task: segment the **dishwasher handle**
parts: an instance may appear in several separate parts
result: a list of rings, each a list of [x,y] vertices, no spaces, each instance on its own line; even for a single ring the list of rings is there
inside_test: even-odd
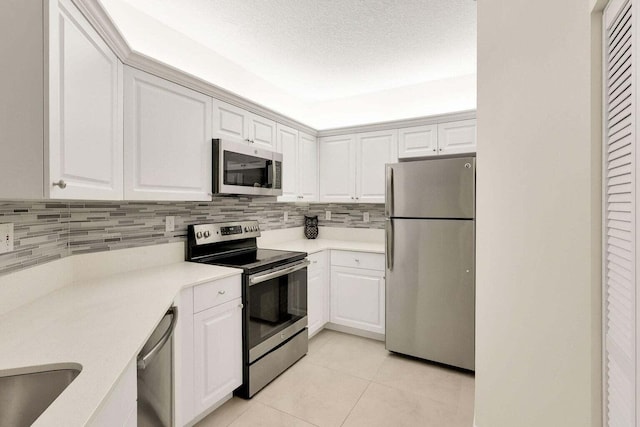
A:
[[[155,345],[149,350],[147,354],[143,356],[139,354],[137,361],[137,368],[140,370],[144,370],[155,357],[164,346],[171,337],[175,329],[177,322],[177,316],[178,312],[177,307],[171,307],[167,312],[165,316],[170,314],[172,318],[170,325]]]

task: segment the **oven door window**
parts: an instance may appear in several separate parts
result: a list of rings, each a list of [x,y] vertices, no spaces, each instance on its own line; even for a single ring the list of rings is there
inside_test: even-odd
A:
[[[248,325],[249,347],[253,347],[292,325],[307,315],[307,268],[292,273],[250,286],[248,294],[249,302],[249,316]]]
[[[272,160],[229,151],[224,151],[224,175],[223,180],[225,185],[230,185],[248,187],[269,188],[273,188],[273,162]]]

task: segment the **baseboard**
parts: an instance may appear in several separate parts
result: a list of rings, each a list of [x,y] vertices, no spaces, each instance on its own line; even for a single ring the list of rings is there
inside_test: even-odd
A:
[[[336,324],[329,322],[324,327],[324,328],[335,331],[349,334],[385,342],[385,336],[384,334],[367,331],[351,327]]]

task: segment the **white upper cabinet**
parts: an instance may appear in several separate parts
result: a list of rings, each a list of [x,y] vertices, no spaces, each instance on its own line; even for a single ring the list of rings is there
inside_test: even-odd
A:
[[[359,133],[356,138],[357,144],[356,192],[355,197],[357,202],[362,203],[385,203],[385,164],[397,162],[398,158],[397,153],[397,130],[391,130],[389,131],[380,131],[364,133]]]
[[[3,77],[0,90],[4,107],[0,119],[0,197],[15,199],[39,199],[43,198],[117,200],[123,199],[122,156],[123,145],[122,128],[122,64],[85,19],[70,0],[52,0],[44,2],[0,2],[0,50],[6,60],[3,64]]]
[[[278,201],[292,202],[293,201],[317,201],[317,145],[316,138],[312,136],[298,131],[285,125],[277,124],[277,151],[283,154],[283,195],[278,197]]]
[[[398,129],[398,146],[399,158],[415,158],[449,154],[472,153],[476,151],[476,119],[472,119],[435,124]]]
[[[275,151],[277,143],[277,129],[276,122],[252,113],[240,108],[214,98],[213,101],[213,137],[223,139],[231,138],[253,144],[261,148]]]
[[[279,124],[277,126],[277,151],[281,153],[283,157],[283,175],[282,179],[283,185],[283,195],[278,197],[278,201],[298,201],[300,198],[298,186],[300,167],[298,160],[298,141],[299,135],[298,130]]]
[[[468,120],[445,123],[438,124],[438,146],[439,154],[452,154],[476,152],[476,119]]]
[[[248,124],[249,122],[249,132],[248,132],[250,143],[264,149],[272,151],[276,151],[277,138],[276,137],[277,124],[273,121],[252,113],[248,113],[249,117]]]
[[[437,145],[438,125],[424,125],[400,129],[398,130],[399,158],[423,157],[437,155]]]
[[[130,67],[125,67],[125,146],[124,153],[125,189],[125,198],[131,200],[184,200],[203,201],[210,200],[212,158],[211,129],[212,101],[210,97]]]
[[[51,198],[120,200],[123,196],[122,153],[123,147],[122,124],[122,65],[118,59],[69,0],[50,2],[49,26],[50,30],[49,47],[49,182],[45,184]]]
[[[298,163],[299,174],[298,183],[301,200],[306,201],[318,201],[318,145],[316,137],[307,134],[299,131],[298,148]]]
[[[249,139],[249,128],[247,112],[240,108],[213,98],[213,138],[217,138],[221,139],[230,138],[239,139],[244,141]]]
[[[371,132],[348,135],[325,137],[320,139],[320,201],[328,202],[384,203],[385,189],[385,164],[397,161],[397,130]]]
[[[320,138],[319,146],[320,168],[320,202],[351,202],[355,201],[356,177],[356,143],[355,134]]]

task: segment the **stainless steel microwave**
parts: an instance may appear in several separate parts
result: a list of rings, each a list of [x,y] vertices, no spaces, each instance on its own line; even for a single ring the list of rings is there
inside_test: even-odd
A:
[[[271,196],[282,196],[282,154],[259,148],[247,144],[217,139],[213,139],[213,174],[213,194],[231,194]]]

